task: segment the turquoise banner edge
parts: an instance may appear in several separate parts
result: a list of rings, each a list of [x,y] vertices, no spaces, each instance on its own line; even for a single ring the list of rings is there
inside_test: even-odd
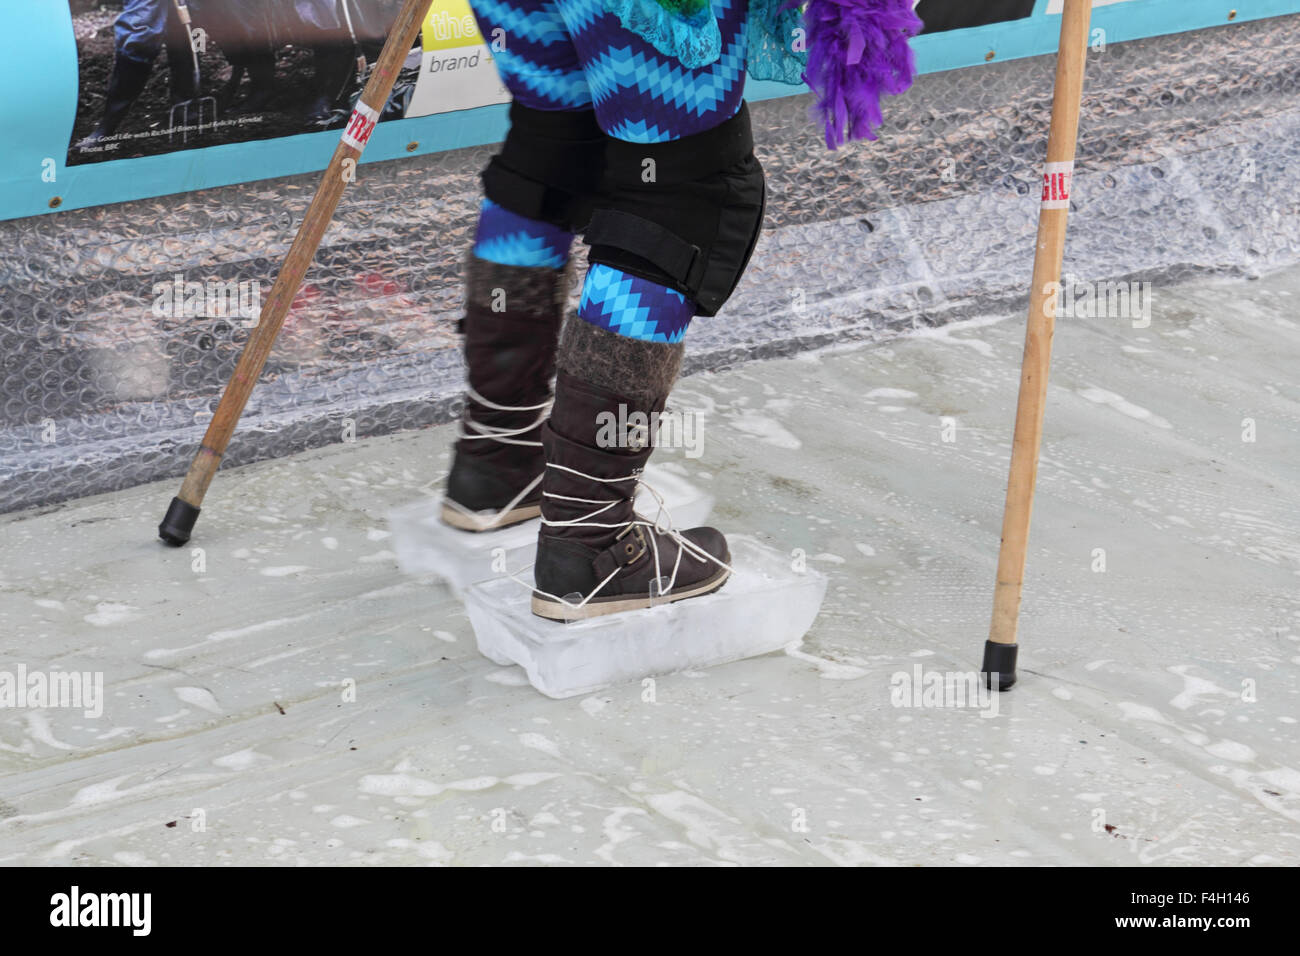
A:
[[[33,87],[32,76],[48,76],[39,98],[11,95],[3,109],[0,128],[12,131],[10,141],[0,156],[0,220],[156,197],[322,170],[339,142],[340,131],[314,133],[71,167],[63,166],[77,103],[77,58],[70,11],[66,0],[33,0],[10,14],[10,37],[28,37],[29,43],[0,60],[0,88],[20,92]],[[1092,30],[1103,30],[1106,44],[1300,13],[1300,0],[1240,0],[1236,5],[1218,0],[1130,0],[1094,9]],[[914,43],[920,73],[931,73],[1044,54],[1056,50],[1060,19],[1045,13],[1046,0],[1039,0],[1032,16],[1010,22],[919,37]],[[371,163],[501,141],[506,127],[506,106],[494,106],[381,123],[371,140],[362,162]],[[746,98],[755,101],[807,92],[807,87],[750,81]]]

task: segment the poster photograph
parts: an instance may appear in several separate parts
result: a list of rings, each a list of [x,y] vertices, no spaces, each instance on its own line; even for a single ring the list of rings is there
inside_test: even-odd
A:
[[[401,6],[397,0],[69,0],[76,34],[79,75],[78,107],[66,161],[68,166],[342,128]],[[406,117],[421,68],[422,56],[418,38],[381,119]]]

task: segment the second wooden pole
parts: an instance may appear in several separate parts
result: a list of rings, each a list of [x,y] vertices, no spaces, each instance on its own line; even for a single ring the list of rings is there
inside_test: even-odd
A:
[[[990,629],[982,668],[990,687],[1007,690],[1016,682],[1017,630],[1041,438],[1052,342],[1066,232],[1092,0],[1064,0],[1054,92],[1040,207],[1029,309]]]

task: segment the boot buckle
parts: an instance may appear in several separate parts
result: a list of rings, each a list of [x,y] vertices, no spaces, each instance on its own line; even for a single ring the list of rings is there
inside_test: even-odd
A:
[[[642,526],[638,524],[630,524],[615,536],[615,548],[617,552],[619,563],[624,566],[628,566],[636,562],[647,553],[649,546]],[[622,540],[630,535],[631,540]]]

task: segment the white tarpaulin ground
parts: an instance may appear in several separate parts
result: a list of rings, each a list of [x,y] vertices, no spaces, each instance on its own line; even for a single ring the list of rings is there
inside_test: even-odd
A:
[[[706,416],[702,459],[667,450],[656,457],[716,494],[715,523],[806,558],[831,579],[823,613],[799,649],[556,702],[477,654],[464,609],[441,584],[401,577],[389,546],[386,511],[423,493],[446,468],[451,427],[348,444],[218,475],[190,551],[163,548],[154,529],[175,488],[172,482],[0,518],[0,670],[103,672],[106,701],[98,718],[77,709],[0,708],[0,863],[287,863],[1062,864],[1300,864],[1300,318],[1300,270],[1254,282],[1157,289],[1149,328],[1118,318],[1059,321],[1021,632],[1021,683],[996,706],[900,706],[905,682],[978,667],[988,619],[1024,318],[980,320],[893,342],[757,364],[683,381],[673,404]]]

